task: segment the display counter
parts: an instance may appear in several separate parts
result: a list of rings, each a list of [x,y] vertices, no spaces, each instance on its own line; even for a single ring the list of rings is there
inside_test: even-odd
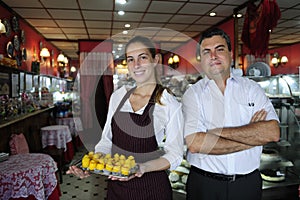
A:
[[[286,75],[281,75],[266,77],[247,77],[255,81],[264,89],[266,94],[269,98],[277,112],[280,122],[280,141],[276,143],[270,143],[264,146],[264,149],[269,148],[275,149],[278,153],[278,159],[269,162],[263,161],[261,162],[260,169],[270,169],[282,172],[285,176],[285,180],[274,182],[263,180],[263,199],[269,200],[280,199],[293,199],[298,200],[298,190],[300,182],[300,165],[299,167],[300,155],[296,152],[299,151],[298,145],[300,138],[294,131],[300,129],[299,119],[296,113],[299,100],[300,89],[299,88],[300,83],[298,74],[288,74]]]
[[[42,126],[46,126],[50,124],[50,120],[52,117],[52,112],[54,107],[49,107],[26,114],[14,119],[8,121],[4,121],[0,125],[0,133],[1,137],[0,144],[0,152],[6,152],[8,153],[10,151],[9,144],[10,137],[12,133],[23,133],[27,141],[29,148],[30,152],[41,152],[42,147],[41,149],[40,129]]]
[[[298,175],[291,173],[287,173],[287,176],[285,181],[279,182],[276,183],[272,182],[263,181],[263,200],[275,200],[284,199],[295,200],[299,200],[298,196],[299,196],[298,192],[299,186],[299,179]]]

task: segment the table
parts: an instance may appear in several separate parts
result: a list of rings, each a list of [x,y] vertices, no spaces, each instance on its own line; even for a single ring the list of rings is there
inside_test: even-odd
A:
[[[68,126],[72,136],[77,136],[78,134],[76,130],[75,121],[77,119],[73,118],[65,117],[67,118],[57,118],[56,121],[58,125],[66,125]]]
[[[65,153],[65,160],[66,162],[70,162],[73,158],[74,154],[74,150],[72,141],[72,137],[68,126],[66,125],[52,125],[50,126],[43,127],[41,128],[42,142],[42,146],[43,148],[50,147],[55,147],[58,149],[64,149]]]
[[[58,200],[60,194],[59,189],[59,185],[55,173],[57,169],[56,164],[52,158],[49,155],[37,153],[29,153],[25,154],[20,154],[9,156],[8,160],[1,162],[0,167],[0,197],[5,200],[10,199],[34,199],[43,200],[45,199]]]
[[[59,125],[66,125],[68,126],[70,131],[73,138],[73,142],[75,149],[76,149],[82,145],[78,132],[83,130],[81,121],[79,117],[64,117],[62,118],[58,118],[56,119],[56,123]]]

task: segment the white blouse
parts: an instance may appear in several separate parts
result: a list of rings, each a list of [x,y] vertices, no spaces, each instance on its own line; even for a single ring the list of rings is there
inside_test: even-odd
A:
[[[168,160],[170,164],[170,170],[175,169],[181,163],[183,156],[183,117],[181,107],[181,103],[178,102],[174,96],[170,94],[165,90],[162,95],[161,99],[162,105],[156,104],[153,113],[154,125],[154,129],[156,138],[158,145],[163,147],[165,153],[162,157]],[[116,110],[122,99],[127,92],[125,85],[112,94],[109,105],[107,120],[103,130],[101,139],[95,147],[95,152],[101,152],[106,154],[111,152],[112,144],[112,140],[111,121],[114,114]],[[122,112],[134,112],[128,98],[120,110]],[[146,106],[135,112],[137,114],[142,114]],[[165,142],[163,143],[164,138]]]

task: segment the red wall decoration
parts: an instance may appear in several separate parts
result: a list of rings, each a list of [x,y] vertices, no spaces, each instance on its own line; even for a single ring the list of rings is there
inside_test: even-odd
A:
[[[16,51],[13,53],[20,53],[21,55],[21,50],[25,47],[27,55],[27,60],[22,60],[21,66],[18,66],[19,69],[26,71],[31,71],[31,63],[34,61],[39,61],[41,60],[39,55],[40,51],[40,44],[42,41],[42,47],[46,47],[51,52],[53,49],[53,57],[55,61],[52,65],[50,61],[53,58],[49,58],[44,62],[40,63],[40,74],[44,74],[57,76],[57,71],[56,67],[57,67],[56,59],[60,51],[53,45],[45,40],[45,38],[39,33],[30,25],[18,16],[16,16],[18,20],[19,24],[19,31],[15,32],[12,29],[9,37],[6,36],[6,34],[1,34],[0,39],[0,52],[5,58],[9,57],[7,53],[7,45],[11,40],[12,44],[15,36],[18,36],[19,40],[21,39],[21,30],[23,30],[25,34],[25,43],[20,42],[20,52]],[[0,18],[2,22],[6,19],[11,22],[15,15],[7,9],[0,4]]]

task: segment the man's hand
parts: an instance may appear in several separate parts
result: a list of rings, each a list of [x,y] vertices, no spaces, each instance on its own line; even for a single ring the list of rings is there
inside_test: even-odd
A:
[[[251,119],[250,122],[251,123],[257,122],[260,121],[264,121],[266,119],[267,113],[263,108],[262,110],[260,110],[255,113],[254,114]]]

